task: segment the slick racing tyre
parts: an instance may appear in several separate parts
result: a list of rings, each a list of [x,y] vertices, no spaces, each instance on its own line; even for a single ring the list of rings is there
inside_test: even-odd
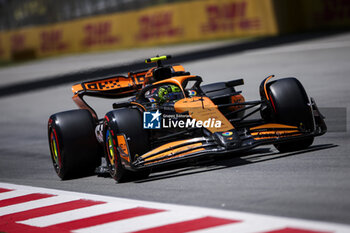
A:
[[[48,124],[48,136],[51,156],[54,168],[58,176],[63,180],[71,178],[80,177],[94,173],[95,168],[100,164],[100,157],[102,150],[96,139],[94,130],[95,128],[95,122],[92,116],[88,110],[70,110],[72,111],[61,112],[50,116]]]
[[[268,93],[271,99],[270,101],[272,106],[271,113],[273,119],[278,123],[297,126],[305,130],[312,131],[313,127],[313,118],[309,104],[309,100],[304,88],[300,82],[295,78],[286,78],[273,81],[267,84]],[[315,138],[310,137],[300,140],[276,144],[274,146],[281,152],[285,152],[299,150],[304,149],[310,146]]]
[[[137,155],[141,155],[149,151],[148,133],[143,128],[143,123],[142,114],[138,109],[128,108],[122,108],[107,113],[104,120],[104,143],[105,155],[110,175],[119,183],[125,182],[137,179],[143,179],[148,177],[151,170],[133,171],[130,165],[134,160]]]

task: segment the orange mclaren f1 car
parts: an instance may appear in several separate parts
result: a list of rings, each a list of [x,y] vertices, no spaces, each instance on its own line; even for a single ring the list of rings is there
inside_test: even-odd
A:
[[[174,163],[195,160],[205,156],[214,156],[247,150],[261,145],[272,144],[281,152],[305,149],[313,143],[314,137],[324,134],[327,129],[324,120],[313,99],[308,97],[301,83],[295,78],[285,78],[274,80],[272,75],[263,80],[260,86],[260,100],[246,102],[240,91],[236,91],[235,87],[244,83],[242,79],[202,85],[202,78],[187,72],[182,65],[163,66],[162,62],[171,56],[158,56],[146,60],[146,63],[156,63],[154,68],[130,73],[126,76],[115,76],[79,83],[72,87],[74,101],[80,109],[57,113],[50,116],[48,123],[48,137],[52,161],[56,172],[62,180],[82,176],[104,168],[118,182],[149,177],[152,168]],[[90,96],[115,99],[130,97],[127,101],[114,103],[113,109],[100,119],[94,110],[84,101],[83,96]],[[257,119],[251,119],[253,115],[258,115]],[[104,157],[106,161],[101,165]]]

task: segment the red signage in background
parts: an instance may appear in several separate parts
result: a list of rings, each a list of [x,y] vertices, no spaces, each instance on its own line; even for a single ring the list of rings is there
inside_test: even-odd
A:
[[[11,41],[11,50],[12,52],[16,52],[19,51],[24,50],[25,46],[25,41],[26,39],[24,34],[18,34],[20,33],[12,35],[10,39]]]
[[[63,31],[59,29],[55,30],[50,30],[44,31],[40,33],[40,51],[43,52],[47,52],[62,51],[66,49],[67,48],[67,44],[62,41],[63,37]]]
[[[112,25],[110,21],[104,21],[106,22],[91,23],[85,24],[84,29],[85,37],[82,42],[83,46],[87,47],[91,47],[97,45],[111,45],[120,42],[120,38],[111,34],[112,32]]]
[[[183,29],[178,27],[174,27],[173,22],[173,13],[168,11],[169,12],[156,13],[149,15],[144,15],[138,18],[139,26],[139,31],[136,36],[136,40],[141,41],[145,41],[153,39],[168,38],[172,38],[183,34]]]
[[[247,8],[247,2],[243,1],[242,2],[238,2],[221,4],[209,5],[206,7],[207,21],[204,25],[202,25],[201,31],[204,33],[221,32],[234,31],[238,29],[243,30],[247,30],[256,29],[260,28],[261,24],[260,20],[257,18],[247,18],[246,14]]]
[[[322,12],[318,15],[316,16],[315,20],[319,22],[320,20],[323,22],[329,23],[338,22],[336,21],[342,22],[342,21],[346,22],[350,20],[350,1],[348,0],[324,0],[323,3]]]

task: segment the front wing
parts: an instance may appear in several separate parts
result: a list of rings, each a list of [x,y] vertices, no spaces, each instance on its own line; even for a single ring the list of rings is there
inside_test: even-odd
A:
[[[138,156],[132,164],[133,169],[138,169],[149,168],[183,161],[193,159],[204,156],[214,156],[220,154],[224,154],[248,150],[261,145],[274,144],[297,140],[305,138],[318,136],[324,134],[326,130],[323,126],[317,125],[312,132],[304,131],[297,127],[279,124],[265,124],[260,126],[236,132],[236,136],[231,139],[235,143],[223,143],[221,138],[215,137],[200,137],[186,140],[182,140],[168,143],[150,151],[148,153]],[[229,136],[223,136],[225,140],[229,141]]]

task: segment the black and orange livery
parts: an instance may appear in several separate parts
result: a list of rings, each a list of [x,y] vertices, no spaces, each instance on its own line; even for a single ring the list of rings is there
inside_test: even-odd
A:
[[[246,150],[265,144],[273,144],[281,152],[308,148],[313,142],[313,138],[326,133],[326,125],[313,99],[308,97],[301,83],[296,78],[286,78],[273,80],[274,75],[267,77],[260,85],[260,100],[246,101],[240,91],[236,91],[235,87],[244,84],[242,79],[203,85],[201,77],[188,73],[181,65],[163,66],[161,61],[170,58],[170,55],[146,59],[146,63],[156,62],[157,66],[143,71],[131,72],[126,76],[116,76],[79,83],[72,87],[74,101],[80,109],[55,114],[50,117],[48,129],[50,149],[55,170],[62,179],[91,172],[98,168],[108,170],[112,177],[120,182],[136,178],[146,178],[153,167],[183,161],[196,159],[205,156],[213,156]],[[171,115],[171,121],[186,119],[193,123],[188,127],[164,127],[160,129],[143,129],[143,112],[156,112],[165,117]],[[91,96],[115,99],[130,97],[127,101],[114,103],[112,109],[100,119],[95,110],[86,103],[83,96]],[[162,103],[150,100],[149,93],[165,85],[170,85],[178,87],[177,99],[169,99]],[[204,122],[210,120],[221,123],[218,125],[211,124],[195,126],[194,122]],[[106,158],[106,167],[100,166],[101,157]]]

